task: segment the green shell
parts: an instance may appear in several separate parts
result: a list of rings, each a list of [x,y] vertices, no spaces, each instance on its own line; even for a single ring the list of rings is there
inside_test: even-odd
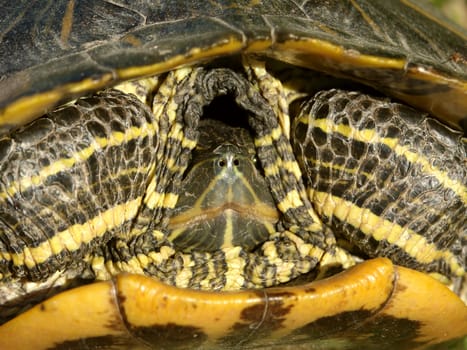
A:
[[[259,54],[359,81],[369,85],[456,124],[460,124],[466,116],[466,32],[432,11],[421,1],[389,1],[377,4],[367,1],[306,2],[302,8],[292,1],[235,1],[196,1],[192,3],[163,1],[157,5],[96,2],[57,1],[52,4],[17,2],[7,5],[5,19],[1,24],[2,37],[0,59],[0,92],[0,126],[10,128],[41,115],[47,110],[70,99],[128,79],[157,74],[180,66],[238,53]]]

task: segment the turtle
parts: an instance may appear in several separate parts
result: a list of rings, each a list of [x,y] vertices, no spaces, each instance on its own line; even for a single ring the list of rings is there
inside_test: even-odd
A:
[[[1,349],[144,348],[335,348],[410,348],[461,346],[467,333],[467,308],[460,295],[465,287],[467,146],[463,133],[467,108],[466,33],[417,1],[315,1],[196,1],[146,2],[57,1],[52,3],[20,2],[5,5],[7,16],[1,24],[0,167],[0,318],[0,345]],[[442,282],[454,282],[453,293]]]

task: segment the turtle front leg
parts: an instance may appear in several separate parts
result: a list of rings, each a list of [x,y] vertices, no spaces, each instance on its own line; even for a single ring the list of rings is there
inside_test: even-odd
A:
[[[384,99],[377,99],[360,93],[332,90],[319,93],[304,103],[292,129],[293,146],[306,181],[308,194],[324,223],[332,228],[335,233],[348,240],[370,257],[385,256],[391,258],[395,263],[423,271],[438,272],[450,276],[460,276],[465,275],[467,218],[467,171],[465,167],[466,147],[461,134],[442,125],[437,121],[410,108]]]
[[[113,236],[131,237],[144,197],[147,182],[154,171],[155,157],[153,150],[158,147],[158,129],[150,110],[135,98],[115,91],[109,91],[85,98],[50,113],[0,140],[1,155],[0,202],[0,303],[3,309],[7,309],[10,303],[20,305],[22,296],[28,294],[37,296],[96,277],[90,267],[92,258]]]

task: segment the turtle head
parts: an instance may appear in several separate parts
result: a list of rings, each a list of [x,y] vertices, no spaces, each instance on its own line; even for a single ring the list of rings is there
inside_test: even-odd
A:
[[[179,198],[173,214],[169,220],[169,239],[182,251],[211,251],[232,246],[240,246],[246,250],[251,250],[266,240],[271,233],[275,232],[275,224],[278,220],[279,215],[268,186],[256,164],[256,154],[252,137],[246,129],[231,127],[219,122],[206,120],[200,123],[200,138],[190,166],[185,175],[179,191]],[[216,132],[212,132],[214,127]]]

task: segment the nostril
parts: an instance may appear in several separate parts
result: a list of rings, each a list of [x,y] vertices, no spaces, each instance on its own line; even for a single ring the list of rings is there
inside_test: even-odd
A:
[[[240,162],[236,157],[233,161],[234,166],[238,166],[240,163]]]
[[[220,167],[224,167],[226,166],[226,162],[225,159],[220,159],[218,162],[218,166]]]

